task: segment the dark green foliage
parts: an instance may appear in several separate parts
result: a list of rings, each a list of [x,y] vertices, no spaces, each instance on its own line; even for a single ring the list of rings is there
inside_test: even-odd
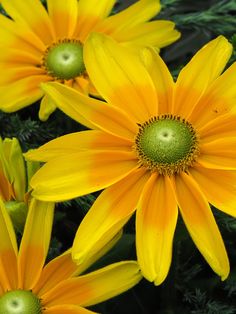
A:
[[[221,1],[197,1],[197,3],[194,11],[190,11],[189,1],[179,1],[179,5],[181,6],[181,3],[185,4],[186,12],[181,13],[173,16],[173,21],[176,23],[177,27],[189,27],[198,29],[204,26],[204,29],[210,31],[215,35],[221,34],[226,36],[231,34],[235,32],[236,26],[236,21],[234,15],[236,12],[236,4],[235,0],[223,0]],[[202,8],[205,3],[206,7]]]
[[[190,310],[189,313],[194,314],[220,314],[222,313],[231,314],[235,313],[235,307],[233,306],[226,305],[219,303],[221,302],[213,301],[208,299],[205,292],[200,291],[199,289],[195,289],[195,291],[193,292],[186,291],[184,295],[184,300],[185,302],[190,304],[194,304],[194,309]]]
[[[224,282],[211,270],[194,245],[181,219],[179,219],[174,241],[173,258],[171,269],[167,279],[161,286],[157,287],[145,280],[125,294],[91,308],[95,311],[105,314],[229,314],[236,314],[236,220],[217,210],[213,209],[218,224],[225,242],[231,263],[231,273],[228,279]],[[234,51],[229,63],[233,63],[236,59],[236,0],[162,0],[162,10],[157,19],[167,19],[175,21],[177,27],[182,33],[181,39],[174,44],[162,50],[161,54],[176,77],[181,69],[190,59],[199,48],[211,39],[223,33],[231,41],[234,47]],[[38,104],[12,114],[0,112],[0,137],[17,137],[20,141],[24,151],[37,147],[52,139],[67,133],[79,131],[84,128],[58,110],[45,122],[39,122],[38,117]],[[92,204],[98,194],[95,194],[57,204],[53,233],[49,255],[49,260],[71,246],[77,227]],[[123,259],[135,259],[135,231],[134,216],[124,229],[123,236],[114,249],[94,265],[92,269]],[[136,1],[120,0],[113,11],[116,12]]]

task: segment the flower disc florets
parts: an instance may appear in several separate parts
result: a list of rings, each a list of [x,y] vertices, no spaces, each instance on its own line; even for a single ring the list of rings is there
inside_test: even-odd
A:
[[[0,313],[9,314],[42,314],[42,309],[40,301],[31,291],[23,290],[13,290],[8,292],[7,292],[3,295],[0,298]]]
[[[195,161],[199,153],[198,144],[198,137],[192,125],[184,119],[181,119],[179,116],[165,115],[154,117],[140,125],[139,131],[135,140],[135,148],[141,165],[144,166],[153,171],[157,171],[161,174],[166,175],[170,175],[184,171],[186,171]]]
[[[46,70],[48,74],[56,78],[56,79],[67,80],[72,79],[82,74],[85,70],[83,59],[83,49],[82,45],[79,41],[75,40],[70,40],[64,39],[66,40],[59,41],[51,46],[47,48],[47,49],[43,58],[43,66]]]

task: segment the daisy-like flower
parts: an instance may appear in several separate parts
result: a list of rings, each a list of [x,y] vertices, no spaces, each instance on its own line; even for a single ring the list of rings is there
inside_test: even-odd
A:
[[[147,22],[159,12],[160,8],[159,0],[141,0],[119,13],[109,16],[117,0],[69,0],[65,1],[59,0],[46,0],[47,11],[39,0],[2,0],[2,5],[12,20],[0,14],[0,61],[2,74],[0,80],[1,101],[0,108],[7,112],[14,112],[41,99],[39,115],[41,120],[46,120],[55,109],[55,104],[46,96],[40,87],[40,83],[50,81],[57,81],[73,87],[85,93],[94,92],[85,68],[83,60],[83,46],[89,33],[93,31],[109,34],[117,41],[126,46],[130,46],[137,50],[142,46],[150,45],[159,48],[166,46],[177,40],[180,35],[178,31],[174,30],[175,23],[163,20]]]
[[[136,244],[138,260],[144,276],[157,285],[163,282],[168,272],[171,261],[173,238],[179,211],[193,240],[205,259],[216,273],[224,280],[229,274],[229,264],[225,247],[210,207],[209,203],[228,214],[236,216],[236,133],[235,129],[236,67],[235,63],[222,74],[221,73],[231,54],[232,47],[222,35],[203,47],[181,71],[175,83],[165,64],[155,51],[147,48],[142,51],[141,60],[136,60],[112,40],[102,34],[92,34],[84,48],[84,56],[87,69],[94,84],[107,103],[95,99],[91,99],[72,89],[57,83],[44,84],[44,88],[62,110],[80,123],[80,114],[95,125],[96,129],[67,135],[54,140],[27,155],[30,158],[47,162],[34,176],[31,182],[36,198],[50,201],[55,200],[59,201],[79,196],[99,190],[105,189],[96,200],[79,227],[73,246],[73,257],[79,263],[116,233],[127,221],[136,209]]]
[[[70,250],[52,260],[44,266],[48,250],[50,240],[54,208],[53,203],[43,202],[37,201],[33,199],[30,206],[23,235],[20,246],[18,251],[16,238],[12,224],[2,200],[0,203],[0,261],[1,265],[0,272],[0,313],[9,314],[16,313],[33,314],[76,314],[95,313],[84,308],[108,299],[127,290],[140,281],[141,277],[138,265],[135,261],[119,262],[100,269],[85,275],[77,276],[82,272],[115,243],[111,243],[102,249],[98,256],[94,255],[82,265],[78,266],[72,261]]]

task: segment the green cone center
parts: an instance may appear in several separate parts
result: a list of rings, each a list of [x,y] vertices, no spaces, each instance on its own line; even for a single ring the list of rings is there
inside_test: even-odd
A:
[[[47,49],[44,60],[44,64],[47,70],[48,74],[53,76],[59,79],[67,80],[72,79],[82,74],[85,70],[83,59],[83,48],[79,41],[62,41]]]
[[[5,294],[0,297],[0,313],[9,314],[42,314],[42,308],[40,302],[40,301],[31,291],[21,290],[15,290],[7,292]]]
[[[196,133],[191,124],[177,116],[167,115],[164,115],[152,118],[141,125],[136,138],[136,150],[141,164],[153,170],[157,170],[162,174],[172,174],[177,172],[184,171],[194,162],[198,153],[197,137]]]

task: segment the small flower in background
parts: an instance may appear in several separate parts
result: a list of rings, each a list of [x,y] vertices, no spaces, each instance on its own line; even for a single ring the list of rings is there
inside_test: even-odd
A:
[[[42,98],[40,107],[39,116],[41,120],[46,120],[56,108],[55,104],[43,91],[40,87],[40,83],[50,81],[58,81],[67,85],[72,86],[85,93],[94,91],[87,74],[83,60],[83,45],[89,33],[95,31],[108,34],[124,45],[136,47],[151,45],[160,48],[170,44],[178,39],[180,35],[174,28],[173,22],[163,20],[147,22],[159,12],[160,4],[158,0],[141,0],[119,13],[109,16],[115,4],[116,0],[70,0],[66,1],[56,0],[47,0],[47,12],[39,0],[27,0],[23,1],[13,0],[3,0],[2,5],[12,20],[0,14],[0,44],[1,50],[0,57],[1,69],[4,73],[0,79],[1,102],[0,109],[9,112],[14,112],[33,103]]]
[[[0,278],[0,313],[10,314],[15,313],[19,313],[30,314],[34,313],[41,314],[54,314],[71,313],[75,314],[88,313],[95,313],[84,308],[98,303],[113,297],[127,290],[139,282],[142,278],[137,263],[134,261],[118,262],[82,276],[78,276],[111,247],[114,243],[114,239],[98,255],[94,255],[80,266],[75,265],[71,258],[71,251],[69,250],[51,261],[44,266],[45,261],[47,254],[51,235],[54,207],[53,203],[42,202],[32,199],[30,205],[24,231],[21,242],[20,247],[18,251],[16,238],[12,224],[3,202],[0,199],[0,261],[1,265]]]
[[[10,139],[6,137],[3,141],[0,136],[0,197],[4,202],[7,209],[10,215],[14,225],[17,230],[22,233],[28,209],[28,201],[30,194],[28,184],[31,178],[34,173],[39,167],[39,162],[34,162],[24,161],[22,151],[19,143],[16,138]]]
[[[144,276],[158,286],[166,277],[172,260],[172,244],[178,216],[178,209],[194,242],[212,269],[224,280],[229,275],[229,263],[224,244],[210,207],[209,203],[226,213],[235,217],[236,143],[235,130],[236,62],[221,74],[232,52],[232,47],[224,37],[220,36],[203,47],[181,71],[175,83],[166,66],[158,54],[152,49],[144,49],[141,54],[141,60],[136,60],[110,38],[100,34],[93,34],[84,46],[84,57],[87,70],[93,83],[107,103],[87,97],[72,89],[57,83],[44,84],[44,89],[64,112],[81,123],[80,115],[94,125],[96,129],[67,135],[51,141],[40,148],[27,154],[27,158],[47,162],[35,175],[31,181],[35,197],[46,201],[59,201],[87,194],[98,190],[105,189],[96,200],[79,227],[75,239],[72,251],[74,259],[79,263],[111,238],[128,220],[137,208],[136,219],[136,243],[138,260]]]

